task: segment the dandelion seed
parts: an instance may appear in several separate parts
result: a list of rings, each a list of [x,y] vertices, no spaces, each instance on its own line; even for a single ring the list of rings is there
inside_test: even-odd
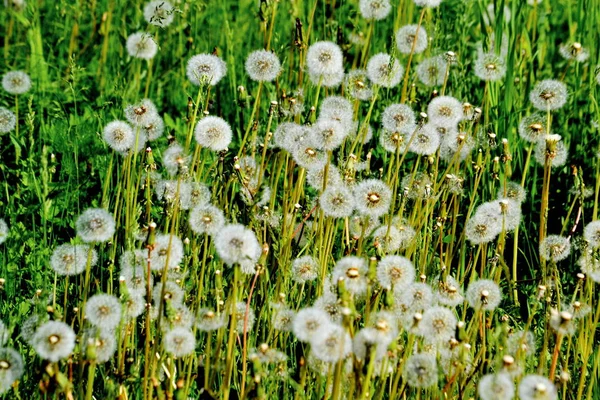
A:
[[[2,82],[3,89],[10,94],[15,95],[19,95],[24,94],[31,89],[31,80],[28,74],[23,71],[9,71],[3,75]]]
[[[420,332],[429,342],[438,343],[446,342],[454,337],[457,324],[457,319],[453,312],[445,307],[436,306],[425,310],[422,320],[419,325]]]
[[[246,302],[241,301],[236,303],[236,330],[240,333],[244,333],[244,327],[246,324],[246,328],[245,332],[248,332],[252,330],[254,325],[255,319],[255,314],[251,307],[247,309]]]
[[[481,279],[473,282],[467,287],[466,297],[470,306],[475,309],[482,309],[488,311],[492,311],[498,307],[502,298],[500,288],[493,280]]]
[[[122,121],[113,121],[106,125],[103,131],[103,139],[112,149],[120,153],[124,154],[135,145],[135,135],[130,125]]]
[[[83,212],[78,218],[76,222],[76,227],[77,235],[85,242],[105,242],[111,239],[115,232],[115,221],[113,215],[103,209],[95,208],[90,208]]]
[[[368,270],[368,266],[366,260],[353,256],[347,256],[337,261],[336,265],[332,272],[332,278],[333,282],[338,283],[340,279],[344,280],[346,289],[352,296],[360,297],[366,293],[368,285],[368,280],[367,276]]]
[[[357,70],[352,70],[346,75],[345,80],[345,90],[354,98],[358,100],[367,101],[372,97],[373,93],[370,83],[367,76],[367,71],[362,69],[355,69]]]
[[[315,357],[323,362],[334,363],[344,359],[346,357],[352,352],[352,340],[349,334],[342,326],[334,324],[330,324],[325,326],[323,330],[319,334],[312,337],[311,344]]]
[[[408,54],[412,51],[415,55],[421,53],[427,48],[428,40],[427,31],[421,26],[413,24],[411,25],[406,25],[400,28],[395,34],[396,44],[399,51],[404,54]]]
[[[62,276],[69,275],[76,275],[81,273],[85,270],[89,260],[90,267],[96,265],[98,258],[97,252],[89,247],[88,245],[78,245],[64,244],[55,248],[50,259],[50,266],[57,274]]]
[[[390,207],[392,194],[390,188],[383,181],[376,179],[368,179],[362,181],[355,186],[354,193],[356,204],[356,208],[358,212],[364,215],[377,218],[387,213]]]
[[[240,224],[227,224],[217,234],[214,240],[214,243],[217,253],[224,263],[230,266],[237,264],[241,265],[243,273],[252,274],[255,272],[255,265],[260,257],[262,250],[255,233],[251,230]]]
[[[455,307],[463,303],[464,299],[463,293],[457,280],[449,275],[445,277],[445,281],[440,280],[435,294],[435,298],[437,302],[441,305],[449,307]]]
[[[192,84],[198,86],[206,84],[214,86],[225,76],[227,71],[226,64],[222,59],[217,56],[210,54],[203,54],[194,55],[187,63],[186,72],[188,78]]]
[[[15,129],[17,121],[15,114],[11,111],[3,107],[0,107],[0,135],[10,132]]]
[[[511,400],[514,398],[515,388],[513,381],[509,374],[500,372],[502,373],[490,374],[484,375],[478,383],[478,391],[479,397],[483,400]]]
[[[250,53],[246,60],[245,67],[247,73],[252,80],[258,81],[269,82],[275,80],[281,71],[281,65],[278,56],[272,52],[265,50],[257,50],[251,53]]]
[[[7,224],[4,219],[0,218],[0,244],[4,243],[8,237],[10,232],[9,228]]]
[[[574,42],[572,43],[562,43],[559,47],[559,53],[564,59],[569,60],[575,61],[581,63],[586,61],[589,57],[589,51],[585,48],[578,42]]]
[[[521,400],[553,400],[558,398],[557,390],[553,383],[548,379],[542,376],[530,374],[525,376],[521,381],[518,388],[518,395]]]
[[[155,238],[154,247],[150,254],[150,269],[156,271],[161,271],[165,269],[172,269],[177,267],[182,262],[184,254],[183,242],[180,238],[174,235],[164,234],[157,234]]]
[[[12,348],[0,348],[0,395],[8,392],[14,383],[21,378],[24,372],[24,366],[22,357],[19,352]]]
[[[173,22],[174,18],[174,14],[175,10],[171,3],[165,0],[156,0],[148,2],[145,6],[143,10],[144,18],[149,24],[157,26],[163,28],[169,25]]]
[[[89,322],[93,325],[103,329],[112,330],[116,328],[120,322],[121,316],[121,305],[119,301],[115,296],[107,294],[96,294],[88,299],[85,308],[85,315]]]
[[[416,128],[416,120],[414,112],[411,107],[405,104],[391,104],[385,108],[382,114],[382,124],[385,129],[391,132],[400,132],[404,133],[411,132]]]
[[[484,81],[498,81],[504,78],[506,74],[506,66],[504,58],[493,52],[483,53],[479,54],[475,62],[474,71],[477,77]]]
[[[319,203],[325,215],[334,218],[344,218],[351,215],[355,207],[354,202],[355,202],[352,191],[344,185],[337,185],[333,186],[327,186],[326,190],[320,195]]]
[[[370,79],[373,84],[388,88],[396,87],[400,82],[403,76],[404,68],[397,59],[393,59],[388,53],[378,53],[370,58],[366,68],[368,78]]]
[[[416,71],[418,77],[421,82],[427,86],[440,86],[444,83],[448,69],[448,64],[444,56],[440,55],[428,58],[421,61],[421,63],[417,66]]]
[[[359,0],[359,9],[361,14],[365,19],[370,20],[380,20],[384,19],[388,16],[391,11],[391,6],[389,0]]]
[[[382,258],[377,265],[377,279],[380,285],[388,290],[401,291],[412,284],[415,279],[415,268],[410,260],[406,257],[390,255]]]
[[[148,60],[154,58],[158,50],[158,46],[151,35],[145,32],[137,32],[132,34],[127,38],[126,47],[128,54],[132,57]]]
[[[548,235],[540,244],[539,251],[540,257],[547,261],[551,261],[555,263],[563,260],[567,258],[570,254],[571,246],[569,238],[558,235]]]
[[[414,137],[410,143],[409,150],[414,153],[421,155],[431,155],[435,154],[440,146],[441,138],[436,128],[430,124],[426,124],[417,128],[415,132],[413,133]]]
[[[545,80],[538,82],[530,93],[529,98],[534,108],[544,111],[561,109],[566,103],[568,95],[567,90],[567,86],[563,82],[556,80]]]
[[[196,345],[196,340],[191,330],[187,328],[174,328],[166,333],[164,337],[164,345],[165,351],[175,357],[184,357],[194,352]]]
[[[157,109],[153,102],[149,99],[144,99],[139,102],[140,103],[127,105],[124,110],[125,116],[128,121],[133,125],[142,127],[152,123],[158,115]],[[140,143],[142,135],[140,131],[137,139]]]
[[[403,371],[403,377],[407,382],[409,386],[417,388],[426,388],[435,385],[438,381],[438,375],[436,359],[434,354],[424,353],[418,353],[410,356],[406,362]]]
[[[216,314],[213,310],[206,308],[199,309],[197,314],[196,325],[199,330],[207,332],[214,331],[226,326],[227,322],[224,314]]]
[[[312,307],[302,309],[297,313],[292,326],[292,330],[297,339],[302,342],[310,342],[314,337],[321,336],[322,330],[331,324],[329,316],[326,312],[320,309]]]
[[[320,41],[311,45],[308,49],[306,57],[306,62],[309,74],[318,79],[322,79],[326,76],[336,75],[341,72],[343,75],[343,56],[340,47],[335,43],[327,41]]]
[[[456,98],[449,96],[440,96],[433,99],[429,104],[427,109],[427,113],[431,122],[437,126],[450,127],[454,126],[464,118],[463,105]]]
[[[197,143],[214,151],[219,151],[226,150],[230,143],[231,143],[233,134],[230,125],[225,120],[219,117],[211,116],[207,116],[200,120],[195,127],[195,138]]]
[[[48,321],[40,326],[36,331],[32,339],[32,343],[35,350],[41,358],[53,362],[57,362],[62,359],[69,357],[75,346],[75,340],[76,336],[72,328],[68,325],[59,321]]]

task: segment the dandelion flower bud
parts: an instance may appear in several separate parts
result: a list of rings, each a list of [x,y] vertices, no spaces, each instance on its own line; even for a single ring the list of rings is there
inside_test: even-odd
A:
[[[17,121],[15,114],[11,111],[3,107],[0,107],[0,135],[10,132],[15,129]]]
[[[35,350],[41,358],[53,362],[57,362],[62,359],[69,357],[75,346],[75,342],[76,336],[72,328],[68,325],[59,321],[48,321],[42,325],[36,330],[32,340],[32,344]]]
[[[518,395],[521,400],[554,400],[558,398],[557,390],[553,383],[550,380],[543,376],[530,374],[525,376],[521,381],[518,388]]]
[[[221,151],[227,149],[232,140],[233,133],[229,124],[222,118],[214,116],[207,116],[200,120],[197,124],[194,132],[197,143],[214,151]]]
[[[2,81],[2,85],[5,91],[11,94],[15,95],[19,95],[23,94],[27,92],[31,89],[31,80],[28,74],[22,71],[9,71],[3,75]]]
[[[194,352],[196,345],[196,340],[191,330],[187,328],[179,327],[167,332],[164,337],[164,345],[165,351],[175,357],[183,357]]]
[[[464,118],[463,105],[456,98],[449,96],[440,96],[433,99],[429,104],[427,110],[428,117],[432,123],[438,126],[449,127],[454,126]]]
[[[389,14],[391,10],[391,6],[389,0],[359,0],[359,8],[360,12],[365,19],[370,20],[372,19],[377,20],[381,20],[386,18]]]
[[[515,390],[515,386],[512,379],[508,373],[500,372],[500,373],[484,375],[479,382],[477,388],[479,396],[483,400],[508,400],[514,398]]]
[[[111,239],[115,231],[115,221],[113,215],[103,209],[95,208],[91,208],[83,212],[78,218],[76,222],[76,227],[77,235],[85,242],[105,242]]]
[[[4,347],[0,349],[0,396],[8,391],[9,391],[13,384],[20,379],[24,371],[24,366],[22,356],[13,348]]]
[[[149,2],[145,5],[143,10],[144,18],[149,24],[157,26],[163,28],[169,25],[173,22],[174,18],[174,8],[171,3],[165,0],[154,0]]]
[[[357,211],[362,214],[373,217],[379,217],[387,213],[390,207],[392,194],[391,189],[383,181],[376,179],[367,179],[357,184],[354,189],[354,193]]]
[[[319,335],[312,336],[311,344],[315,357],[323,362],[334,363],[344,359],[352,352],[352,340],[349,333],[340,325],[332,324],[328,324]]]
[[[89,257],[90,266],[94,266],[97,262],[98,257],[96,251],[92,249],[87,245],[78,245],[64,244],[55,248],[50,259],[50,266],[57,274],[62,276],[71,275],[76,275],[82,273],[86,268]]]
[[[544,80],[537,83],[529,95],[529,98],[534,107],[542,111],[561,109],[566,103],[568,95],[566,83],[556,80]]]
[[[369,100],[372,96],[373,92],[369,81],[367,77],[367,71],[362,69],[355,69],[357,70],[352,70],[346,75],[345,82],[345,89],[353,98],[364,101]]]
[[[113,121],[106,125],[103,131],[103,139],[112,149],[122,154],[124,154],[135,145],[135,135],[130,125],[122,121]]]
[[[562,43],[559,47],[559,53],[564,59],[568,60],[572,60],[578,62],[585,62],[589,57],[589,51],[582,46],[580,42],[574,42],[572,43]]]
[[[205,234],[213,236],[216,235],[225,223],[225,218],[223,212],[218,207],[208,204],[196,206],[190,213],[189,220],[190,227],[192,231],[198,234]]]
[[[197,86],[204,84],[215,86],[226,74],[226,63],[220,58],[214,55],[202,53],[194,56],[187,62],[186,72],[187,76],[191,83]]]
[[[314,307],[308,307],[300,310],[296,315],[293,322],[292,330],[297,340],[304,342],[309,342],[315,337],[321,335],[321,330],[331,324],[329,316],[325,311]]]
[[[217,234],[214,242],[217,253],[224,263],[230,266],[237,264],[241,265],[243,273],[254,273],[256,263],[260,257],[262,250],[255,233],[251,230],[240,224],[230,224],[224,226]]]
[[[306,57],[306,62],[309,74],[313,75],[318,78],[328,76],[339,74],[341,72],[343,75],[343,56],[340,47],[335,43],[327,41],[320,41],[311,45],[308,49]]]
[[[478,309],[480,308],[487,311],[493,311],[500,303],[502,296],[499,286],[494,281],[485,279],[481,279],[471,283],[467,289],[466,294],[467,301],[472,308]]]
[[[265,50],[256,50],[247,57],[245,65],[246,71],[252,80],[268,82],[275,80],[281,70],[281,65],[278,56],[272,52]]]
[[[148,60],[154,58],[158,50],[158,47],[152,36],[148,33],[144,32],[137,32],[130,35],[127,39],[126,46],[128,54],[132,57]]]
[[[397,48],[401,53],[406,54],[413,52],[413,54],[418,54],[423,52],[427,48],[428,42],[427,32],[423,27],[415,24],[405,25],[398,30],[395,35]]]
[[[545,260],[550,260],[556,263],[557,262],[565,259],[569,256],[570,252],[571,246],[569,238],[558,235],[548,235],[540,244],[539,250],[541,259],[542,258]]]
[[[406,362],[403,371],[403,377],[407,382],[409,386],[417,388],[426,388],[435,385],[438,381],[438,368],[435,354],[427,353],[418,353],[410,356]]]
[[[439,86],[443,85],[448,69],[448,64],[444,56],[440,55],[428,58],[421,61],[421,63],[417,66],[416,71],[418,77],[421,82],[427,86]]]

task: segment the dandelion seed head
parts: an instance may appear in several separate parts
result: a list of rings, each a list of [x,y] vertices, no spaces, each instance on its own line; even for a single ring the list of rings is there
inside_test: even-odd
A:
[[[218,314],[211,309],[207,308],[202,308],[197,311],[196,325],[199,330],[208,332],[217,330],[221,328],[226,326],[227,322],[224,314]]]
[[[82,245],[62,244],[54,249],[50,259],[50,267],[59,275],[63,276],[76,275],[81,273],[85,270],[89,259],[90,267],[96,265],[98,258],[97,252],[89,247],[88,245]]]
[[[280,304],[272,304],[274,311],[271,320],[272,328],[279,331],[292,332],[293,323],[296,313],[295,311],[287,307]]]
[[[164,347],[166,352],[176,357],[184,357],[194,352],[196,345],[196,340],[191,330],[187,328],[178,327],[167,332],[164,337]]]
[[[558,235],[548,235],[540,244],[539,250],[540,256],[545,260],[551,261],[556,263],[565,259],[570,255],[571,245],[569,238]]]
[[[402,285],[398,287],[394,287],[394,294],[396,298],[396,304],[401,307],[413,312],[418,311],[422,311],[430,308],[433,302],[433,290],[429,284],[418,282],[413,282],[407,286]]]
[[[366,293],[368,285],[368,279],[367,275],[368,271],[368,266],[365,259],[353,256],[347,256],[338,260],[332,272],[332,279],[334,283],[338,283],[340,279],[343,279],[345,284],[346,289],[352,296],[359,297]]]
[[[151,270],[157,271],[161,271],[165,269],[174,269],[182,262],[184,255],[184,249],[182,240],[178,236],[166,234],[157,234],[155,238],[154,247],[150,254],[149,261]]]
[[[542,80],[536,84],[530,93],[529,98],[534,108],[543,111],[560,109],[565,105],[568,97],[568,93],[566,84],[557,80]]]
[[[221,151],[227,149],[232,140],[233,133],[229,124],[222,118],[214,116],[206,116],[197,123],[194,131],[196,140],[199,145],[206,147],[214,151]]]
[[[85,308],[85,316],[90,323],[95,326],[103,329],[112,330],[116,328],[120,322],[121,316],[121,304],[115,296],[107,294],[96,294],[88,299]]]
[[[410,143],[409,150],[414,153],[421,155],[431,155],[435,154],[440,146],[441,140],[439,133],[432,124],[424,124],[416,129],[416,131],[412,134],[414,137]]]
[[[171,280],[167,280],[164,285],[164,293],[163,290],[163,286],[162,282],[157,282],[153,288],[152,294],[152,298],[155,304],[155,308],[158,309],[161,301],[169,302],[172,308],[182,304],[185,294],[184,290],[175,282]]]
[[[450,161],[456,157],[461,161],[464,161],[472,152],[476,144],[475,140],[472,135],[465,132],[461,132],[453,128],[449,129],[438,127],[438,132],[441,130],[446,130],[442,138],[440,146],[440,157],[445,160]]]
[[[216,235],[225,224],[225,218],[223,212],[216,206],[208,204],[205,204],[194,207],[190,213],[189,220],[190,227],[192,231],[198,234],[206,234],[212,236]]]
[[[426,388],[435,385],[438,381],[438,368],[435,356],[434,354],[426,353],[417,353],[410,356],[406,362],[403,371],[403,377],[407,382],[409,386],[417,388]]]
[[[218,255],[227,265],[232,266],[239,263],[243,270],[245,269],[244,273],[254,273],[254,266],[260,257],[262,250],[255,233],[251,230],[240,224],[227,224],[217,234],[214,240],[214,244]]]
[[[146,306],[146,302],[144,296],[137,294],[132,294],[122,301],[123,310],[123,314],[126,320],[133,320],[140,316],[144,313]]]
[[[404,133],[411,132],[416,128],[416,120],[414,112],[411,107],[405,104],[391,104],[385,108],[382,114],[382,124],[385,129],[391,132],[400,132]]]
[[[320,336],[322,329],[331,324],[329,316],[325,311],[314,307],[310,307],[299,310],[294,319],[292,327],[292,330],[298,341],[307,342],[311,341],[313,337]]]
[[[540,112],[535,112],[531,114],[522,118],[519,124],[518,131],[522,139],[526,141],[531,143],[535,143],[541,139],[545,138],[548,133],[547,130],[547,115]]]
[[[2,78],[2,86],[4,90],[10,94],[15,95],[19,95],[24,94],[31,89],[31,80],[28,74],[23,71],[9,71],[4,74]]]
[[[471,283],[468,287],[466,293],[466,297],[469,304],[472,308],[478,309],[480,308],[487,311],[492,311],[498,307],[502,298],[500,287],[494,281],[486,279],[480,279]]]
[[[127,251],[123,253],[120,259],[121,269],[119,278],[122,279],[127,288],[128,292],[133,295],[143,295],[146,293],[147,287],[147,250],[136,250],[132,251]],[[150,280],[149,285],[153,286],[153,276],[150,274],[148,278]]]
[[[393,59],[388,53],[378,53],[370,58],[366,68],[367,77],[370,79],[373,84],[388,88],[396,87],[400,82],[403,76],[404,68],[397,59]]]
[[[457,324],[457,318],[451,310],[447,308],[439,306],[434,306],[424,311],[422,320],[419,325],[421,333],[429,342],[438,343],[443,343],[448,341],[454,337]]]
[[[11,8],[15,11],[19,12],[24,10],[25,9],[27,4],[25,0],[4,0],[4,6],[7,8]]]
[[[246,60],[245,67],[247,73],[252,80],[265,82],[269,82],[275,80],[281,71],[281,65],[278,57],[275,53],[265,50],[256,50],[249,54]]]
[[[348,131],[342,124],[334,120],[326,119],[319,119],[311,128],[311,137],[315,147],[321,150],[332,151],[339,147],[343,142],[347,135]]]
[[[507,350],[509,354],[516,356],[519,354],[526,356],[531,356],[536,353],[535,338],[534,334],[529,331],[518,331],[509,335],[507,342]]]
[[[518,203],[522,203],[526,200],[527,192],[518,182],[508,181],[500,187],[497,195],[498,199],[505,199],[514,201]]]
[[[240,333],[244,333],[244,327],[246,324],[246,333],[252,330],[254,326],[255,320],[255,315],[254,311],[250,306],[247,310],[247,304],[244,300],[236,303],[236,330]]]
[[[492,242],[502,231],[502,224],[499,219],[499,215],[491,219],[489,215],[485,215],[482,213],[475,213],[475,215],[468,220],[465,227],[465,237],[474,245]]]
[[[435,297],[438,304],[449,307],[455,307],[463,303],[464,299],[463,293],[459,283],[453,276],[447,275],[444,281],[440,280],[436,288]]]
[[[32,343],[35,350],[41,358],[53,362],[57,362],[62,359],[67,358],[72,352],[75,346],[75,342],[76,336],[72,328],[68,325],[59,321],[48,321],[37,328],[32,339]]]
[[[319,204],[325,215],[334,218],[344,218],[351,215],[355,206],[355,200],[352,192],[349,188],[342,184],[340,185],[328,185],[325,191],[321,195],[319,199]]]
[[[84,211],[78,218],[76,222],[76,227],[77,235],[85,242],[105,242],[111,239],[115,231],[115,226],[116,228],[114,217],[110,213],[103,209],[97,208],[91,208]]]
[[[569,60],[575,61],[581,63],[586,61],[589,57],[589,51],[585,48],[578,42],[573,42],[571,43],[563,43],[559,45],[559,53],[564,59]]]
[[[142,99],[139,103],[127,105],[124,110],[125,116],[129,123],[133,125],[142,127],[147,125],[153,122],[158,115],[157,108],[151,100],[146,98],[147,99]],[[138,138],[138,143],[142,140]],[[139,135],[141,138],[141,131]]]
[[[591,247],[595,249],[600,247],[600,220],[596,220],[589,223],[585,226],[583,236],[585,240],[589,243]]]
[[[354,98],[358,100],[367,101],[372,97],[373,93],[370,82],[367,75],[367,71],[362,69],[356,69],[348,72],[345,77],[345,91],[350,94]]]
[[[361,14],[365,19],[370,20],[380,20],[384,19],[388,16],[391,11],[391,5],[389,0],[359,0],[359,9]]]
[[[427,115],[432,123],[438,126],[450,127],[454,126],[464,118],[463,104],[455,98],[450,96],[440,96],[431,100],[427,109]]]
[[[333,42],[327,41],[320,41],[312,44],[308,49],[306,57],[306,61],[309,74],[312,75],[318,79],[324,79],[326,76],[337,75],[341,72],[343,75],[343,55],[339,46]]]
[[[15,114],[11,111],[3,107],[0,107],[0,135],[10,132],[15,129],[17,121]]]
[[[144,18],[149,24],[157,26],[163,28],[170,25],[174,19],[174,8],[171,3],[165,0],[154,0],[149,2],[145,5],[143,10]]]
[[[314,85],[319,85],[324,87],[333,88],[340,86],[344,80],[345,74],[343,70],[334,73],[328,74],[319,74],[309,71],[309,78]]]
[[[521,400],[554,400],[558,398],[557,390],[553,383],[545,377],[538,375],[531,374],[525,376],[521,381],[518,388],[518,395]]]
[[[149,60],[155,57],[158,50],[158,46],[154,40],[151,34],[144,32],[137,32],[128,36],[126,43],[126,48],[129,56],[142,59]]]
[[[335,324],[327,324],[318,335],[314,335],[311,340],[311,344],[315,357],[323,362],[334,363],[344,359],[346,357],[352,352],[352,340],[349,334],[342,326]]]
[[[392,225],[388,227],[388,225],[383,225],[375,230],[372,235],[373,239],[373,245],[382,252],[386,254],[392,253],[400,249],[400,248],[403,243],[403,236],[401,231],[396,226]]]
[[[177,175],[181,170],[183,166],[187,166],[189,163],[189,157],[185,153],[183,146],[175,142],[174,142],[163,152],[162,157],[162,161],[165,168],[170,176],[173,177]]]
[[[203,53],[202,54],[198,54],[189,59],[186,68],[186,73],[188,78],[192,84],[199,86],[202,84],[206,84],[214,86],[226,75],[227,69],[226,64],[222,59],[215,55]]]
[[[294,160],[299,166],[304,168],[310,172],[312,171],[324,173],[324,168],[327,162],[327,156],[323,150],[321,150],[321,144],[318,143],[314,135],[311,132],[310,136],[298,143],[298,144],[292,153]],[[330,179],[329,174],[331,174],[331,166],[329,167],[327,179]],[[322,189],[322,185],[321,187],[318,189]]]
[[[437,55],[439,56],[430,57],[423,60],[419,64],[416,69],[416,72],[419,80],[426,86],[439,86],[443,85],[448,69],[448,64],[443,55]]]
[[[164,132],[165,126],[163,118],[156,114],[151,118],[150,117],[145,125],[141,126],[142,130],[142,134],[146,136],[148,141],[153,141],[161,137]]]
[[[120,153],[124,154],[135,145],[135,135],[130,125],[126,122],[116,120],[118,121],[113,121],[106,125],[103,131],[102,136],[105,142],[114,150]]]
[[[501,56],[493,52],[479,54],[475,62],[474,69],[475,75],[480,79],[484,81],[498,81],[503,79],[506,74],[506,68],[505,59]]]
[[[116,351],[117,343],[114,331],[111,331],[99,328],[93,328],[87,330],[84,334],[82,340],[83,354],[87,353],[89,347],[94,346],[95,362],[98,363],[105,363],[112,359]]]
[[[377,329],[372,327],[370,328],[363,328],[357,332],[353,339],[353,352],[357,359],[367,361],[372,350],[375,350],[375,356],[374,360],[380,360],[386,355],[388,346],[390,342],[387,338],[381,335]]]
[[[404,192],[405,196],[410,199],[425,199],[431,197],[433,194],[432,188],[433,186],[433,182],[428,174],[423,172],[418,172],[413,175],[413,174],[406,175],[400,182],[400,186]]]
[[[421,26],[414,24],[406,25],[400,28],[395,34],[396,44],[399,51],[404,54],[408,54],[412,51],[415,55],[421,53],[427,48],[428,42],[428,38],[426,30]]]
[[[1,395],[9,391],[13,384],[15,382],[21,378],[24,372],[24,365],[22,357],[19,352],[12,348],[4,347],[0,349],[0,395]]]
[[[483,400],[510,400],[514,398],[515,390],[515,386],[512,379],[509,374],[501,372],[500,373],[484,375],[480,380],[477,387],[479,397]]]
[[[390,207],[392,194],[390,188],[383,181],[376,179],[366,179],[357,184],[354,189],[354,193],[357,211],[361,214],[377,218],[387,213]]]

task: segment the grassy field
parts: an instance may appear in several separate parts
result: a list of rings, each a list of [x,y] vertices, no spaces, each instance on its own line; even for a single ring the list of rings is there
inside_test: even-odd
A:
[[[453,399],[599,399],[600,250],[599,194],[600,1],[365,0],[153,1],[88,0],[68,2],[5,0],[0,9],[0,324],[0,399]]]

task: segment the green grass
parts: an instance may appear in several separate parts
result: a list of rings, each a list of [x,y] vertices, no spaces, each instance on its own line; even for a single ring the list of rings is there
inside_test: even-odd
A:
[[[592,279],[579,279],[577,260],[588,247],[582,236],[584,226],[596,219],[600,188],[598,87],[600,0],[543,1],[535,7],[521,1],[495,1],[497,11],[506,5],[513,18],[486,23],[486,2],[450,0],[423,12],[422,24],[431,39],[424,53],[411,56],[397,51],[394,34],[402,25],[418,23],[422,9],[409,0],[393,1],[391,14],[382,21],[366,21],[360,14],[357,1],[183,1],[177,5],[173,24],[162,29],[144,21],[143,2],[96,0],[67,3],[30,0],[24,10],[0,8],[0,75],[13,70],[25,70],[32,79],[32,90],[17,97],[0,89],[0,106],[18,113],[18,129],[0,136],[0,214],[11,230],[0,251],[0,317],[10,332],[5,347],[15,348],[23,357],[24,373],[0,398],[63,399],[244,398],[475,398],[482,375],[502,370],[508,334],[528,327],[536,336],[536,354],[515,356],[521,372],[512,376],[517,385],[526,374],[553,375],[560,399],[598,398],[599,353],[596,330],[600,316],[598,291]],[[342,284],[333,286],[337,304],[345,311],[340,323],[353,338],[376,311],[396,309],[398,300],[377,282],[374,265],[387,253],[367,235],[349,235],[347,218],[327,218],[317,203],[321,191],[305,184],[306,173],[287,152],[273,147],[271,134],[284,122],[311,124],[316,120],[325,96],[344,95],[352,102],[356,122],[372,125],[376,136],[365,146],[348,139],[329,155],[328,166],[336,165],[349,185],[371,177],[384,180],[395,193],[390,210],[380,221],[389,226],[394,215],[404,219],[417,233],[405,250],[391,252],[411,259],[419,279],[436,287],[438,276],[452,274],[465,290],[476,278],[492,279],[502,287],[503,300],[495,311],[473,310],[465,301],[452,310],[466,325],[456,337],[461,352],[452,374],[439,368],[437,384],[423,390],[408,386],[402,375],[410,354],[429,350],[424,340],[402,328],[389,346],[384,361],[391,371],[383,375],[374,365],[351,356],[316,373],[310,360],[311,344],[297,342],[294,334],[273,328],[274,303],[296,310],[311,306],[326,288],[325,275],[303,285],[292,281],[291,261],[302,255],[316,256],[320,269],[330,274],[340,258],[350,255],[370,260],[368,295],[355,299]],[[135,233],[153,222],[157,231],[184,239],[185,256],[177,272],[154,272],[155,285],[174,279],[185,292],[184,304],[195,314],[201,306],[229,316],[236,301],[247,302],[257,316],[253,328],[244,334],[229,324],[209,334],[193,328],[197,350],[179,359],[167,353],[158,320],[145,313],[132,322],[123,320],[116,334],[117,350],[110,362],[98,363],[81,346],[90,325],[81,311],[89,296],[103,291],[127,300],[127,290],[119,279],[123,251],[153,247],[153,239],[137,240]],[[255,233],[263,249],[255,274],[246,275],[224,264],[215,251],[213,238],[190,231],[187,212],[175,202],[160,201],[154,193],[154,171],[166,176],[162,157],[171,142],[189,143],[189,165],[172,180],[205,183],[228,222],[244,224]],[[438,154],[388,153],[379,144],[382,112],[388,104],[406,102],[416,113],[425,112],[431,99],[442,93],[481,108],[481,118],[459,125],[477,145],[464,161],[445,162]],[[365,66],[372,54],[390,52],[405,68],[411,58],[410,74],[394,88],[378,88],[373,101],[354,101],[344,87],[325,88],[310,82],[305,63],[307,47],[319,40],[335,41],[343,49],[345,71]],[[526,158],[530,144],[520,138],[517,128],[521,118],[534,112],[528,93],[543,79],[560,79],[569,87],[567,104],[550,115],[553,133],[560,134],[569,154],[565,165],[551,169]],[[74,226],[79,215],[89,207],[104,208],[115,216],[117,228],[111,241],[92,245],[99,255],[97,265],[70,279],[55,275],[49,264],[54,248],[64,243],[81,243]],[[494,200],[505,181],[522,182],[527,194],[519,227],[483,245],[472,245],[464,236],[465,225],[481,203]],[[123,156],[112,151],[101,137],[105,125],[114,119],[125,120],[124,107],[150,97],[165,120],[165,135],[147,145],[152,151]],[[53,363],[39,358],[21,328],[29,316],[69,323],[79,338],[70,358]],[[198,146],[191,135],[203,113],[223,117],[234,130],[229,150],[217,153]],[[215,53],[227,63],[227,76],[214,87],[195,87],[186,77],[186,61],[198,53]],[[473,73],[478,43],[493,52],[492,37],[507,39],[506,74],[501,81],[484,83]],[[283,67],[276,81],[260,84],[249,79],[243,66],[249,52],[266,48],[277,54]],[[444,86],[427,87],[418,80],[414,69],[424,58],[451,51],[457,54]],[[563,310],[575,300],[591,307],[591,313],[575,321],[575,334],[561,337],[550,328],[551,309]],[[539,259],[539,239],[552,233],[570,237],[571,255],[557,264]],[[149,31],[160,47],[150,62],[127,55],[125,39],[136,31]],[[427,173],[433,181],[431,198],[413,200],[406,197],[399,180],[418,172]],[[559,53],[560,43],[579,41],[590,54],[584,63],[564,60]],[[249,356],[263,343],[286,354],[287,361],[268,364]],[[287,117],[279,111],[299,89],[303,92],[305,109],[301,115]],[[259,166],[260,186],[235,165],[241,156],[253,156]],[[462,195],[452,194],[444,183],[446,173],[464,178]],[[160,301],[161,319],[173,322],[174,304]],[[358,33],[369,42],[355,45],[350,38]],[[591,197],[580,196],[584,189],[593,189]],[[540,299],[538,285],[547,286]],[[252,199],[243,198],[249,187]]]

